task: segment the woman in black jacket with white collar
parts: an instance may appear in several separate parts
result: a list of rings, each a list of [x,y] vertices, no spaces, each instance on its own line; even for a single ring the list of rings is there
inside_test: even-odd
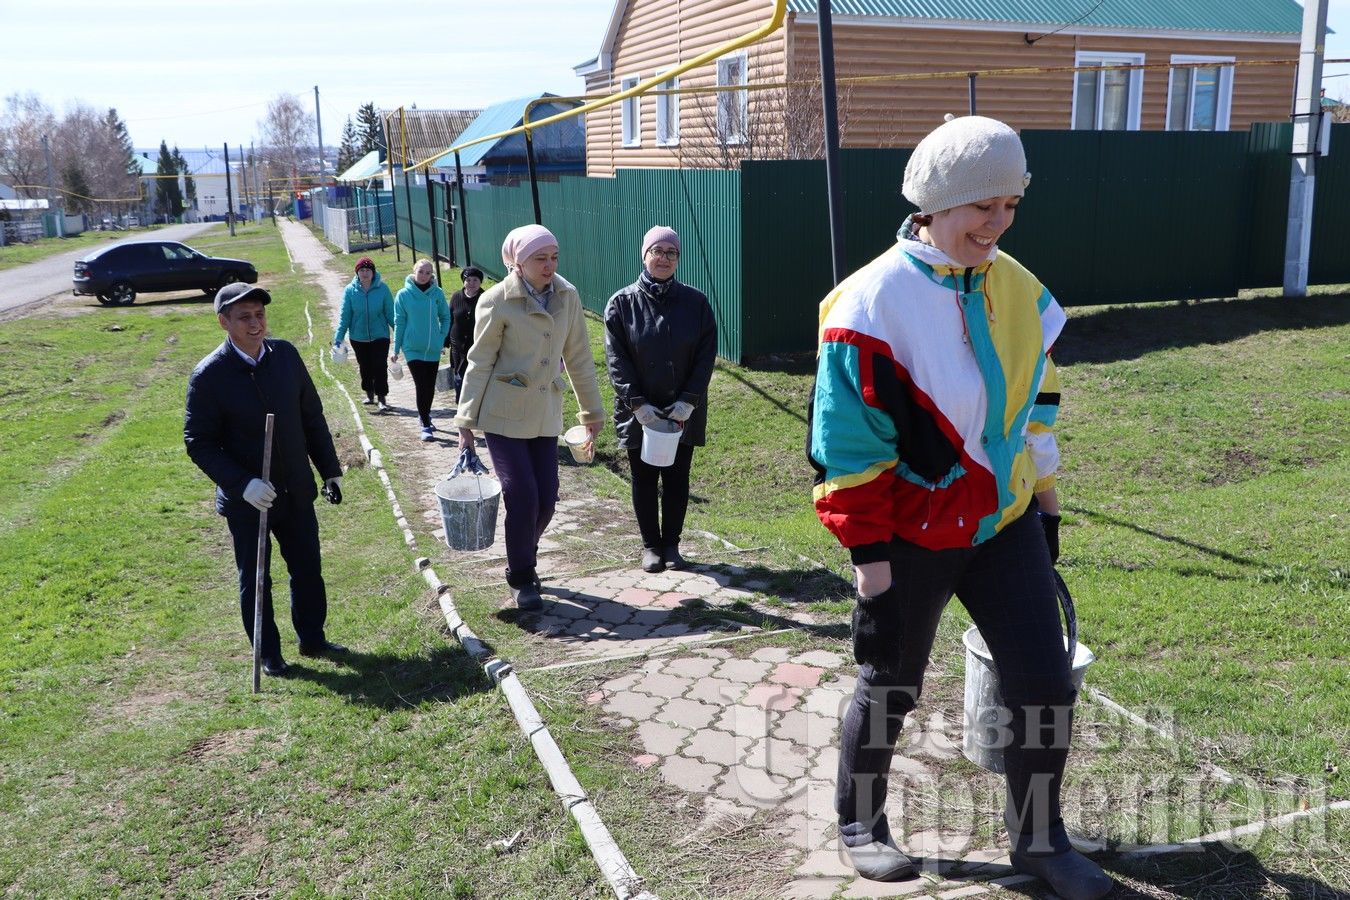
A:
[[[643,543],[642,568],[649,573],[685,566],[679,547],[689,495],[689,476],[694,448],[705,444],[707,393],[716,358],[718,326],[705,294],[675,279],[680,253],[679,235],[667,226],[654,226],[644,236],[641,247],[643,269],[637,281],[615,293],[608,302],[604,313],[607,367],[616,395],[614,416],[619,445],[627,449],[632,475],[632,500]],[[642,426],[654,424],[661,417],[682,423],[680,443],[674,463],[667,467],[652,466],[641,460]]]

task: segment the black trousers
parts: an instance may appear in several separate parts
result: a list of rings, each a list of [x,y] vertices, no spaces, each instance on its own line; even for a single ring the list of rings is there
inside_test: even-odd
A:
[[[467,355],[471,345],[467,344],[460,346],[450,346],[450,358],[454,379],[456,400],[458,404],[460,390],[465,372],[467,368]]]
[[[439,361],[426,361],[407,359],[407,368],[414,382],[417,412],[423,427],[428,427],[432,425],[430,413],[435,390],[436,377],[439,367]]]
[[[322,575],[319,533],[313,502],[297,500],[290,492],[279,492],[269,512],[264,587],[261,655],[265,658],[280,657],[280,639],[273,612],[272,581],[270,570],[271,540],[275,538],[289,575],[291,621],[301,645],[321,644],[325,639],[324,628],[327,610],[326,591]],[[233,504],[225,515],[232,540],[239,581],[240,610],[244,628],[251,645],[253,633],[258,530],[260,514],[251,504]]]
[[[504,527],[507,558],[506,578],[510,586],[519,588],[531,583],[536,575],[537,551],[539,540],[553,517],[558,499],[559,481],[557,456],[558,450],[557,437],[553,435],[531,438],[514,438],[492,433],[485,435],[495,474],[501,484],[505,515]]]
[[[658,550],[679,545],[688,505],[690,472],[694,447],[681,442],[678,447],[675,461],[668,467],[652,466],[642,461],[639,447],[627,449],[631,471],[631,493],[633,506],[644,548]]]
[[[1012,714],[1006,732],[1007,826],[1015,851],[1050,854],[1070,849],[1060,813],[1059,794],[1069,746],[1074,689],[1063,639],[1049,553],[1033,502],[1031,509],[988,541],[973,547],[935,551],[897,540],[890,545],[891,566],[904,612],[903,633],[893,636],[903,647],[899,671],[890,674],[862,665],[842,727],[836,798],[841,834],[849,846],[868,842],[882,817],[892,756],[906,714],[915,708],[941,614],[955,592],[988,644],[1000,682],[1003,702]]]
[[[368,397],[376,397],[383,400],[389,392],[387,370],[390,341],[386,338],[369,341],[350,340],[359,368],[362,389]]]

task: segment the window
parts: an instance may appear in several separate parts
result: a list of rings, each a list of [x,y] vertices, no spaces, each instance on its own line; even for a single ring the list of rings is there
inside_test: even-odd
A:
[[[679,142],[679,94],[656,95],[656,142],[658,146],[677,146]],[[672,78],[659,83],[658,89],[672,90],[679,88],[679,78]]]
[[[748,91],[727,91],[717,93],[717,119],[718,139],[725,144],[742,144],[747,138]],[[718,86],[735,85],[744,85],[748,83],[747,60],[744,52],[720,58],[717,63],[717,82]]]
[[[1232,93],[1233,67],[1220,64],[1234,62],[1233,57],[1216,57],[1172,55],[1171,63],[1215,63],[1210,65],[1171,69],[1168,94],[1167,130],[1208,131],[1224,131],[1229,129]]]
[[[1090,130],[1139,130],[1142,89],[1142,70],[1105,69],[1099,72],[1087,71],[1076,72],[1072,119],[1072,128]],[[1089,52],[1079,52],[1074,63],[1078,66],[1110,66],[1140,64],[1144,62],[1144,54],[1116,54]]]
[[[635,96],[623,100],[621,104],[621,138],[623,147],[640,147],[639,96]],[[640,80],[639,76],[634,75],[621,79],[620,86],[621,91],[630,89],[638,84]]]

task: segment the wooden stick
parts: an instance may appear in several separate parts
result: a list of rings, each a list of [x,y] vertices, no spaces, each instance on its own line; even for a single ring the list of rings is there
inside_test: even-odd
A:
[[[253,648],[252,691],[255,695],[260,692],[262,627],[265,574],[267,562],[268,509],[262,509],[260,515],[256,559],[255,594],[252,650]],[[268,413],[266,417],[261,479],[266,483],[269,479],[274,426],[274,414]]]

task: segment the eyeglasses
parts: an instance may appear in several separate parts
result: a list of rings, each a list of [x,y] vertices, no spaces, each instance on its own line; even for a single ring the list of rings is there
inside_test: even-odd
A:
[[[680,251],[676,249],[664,250],[657,248],[653,248],[648,251],[650,255],[672,261],[677,261],[680,255]]]

